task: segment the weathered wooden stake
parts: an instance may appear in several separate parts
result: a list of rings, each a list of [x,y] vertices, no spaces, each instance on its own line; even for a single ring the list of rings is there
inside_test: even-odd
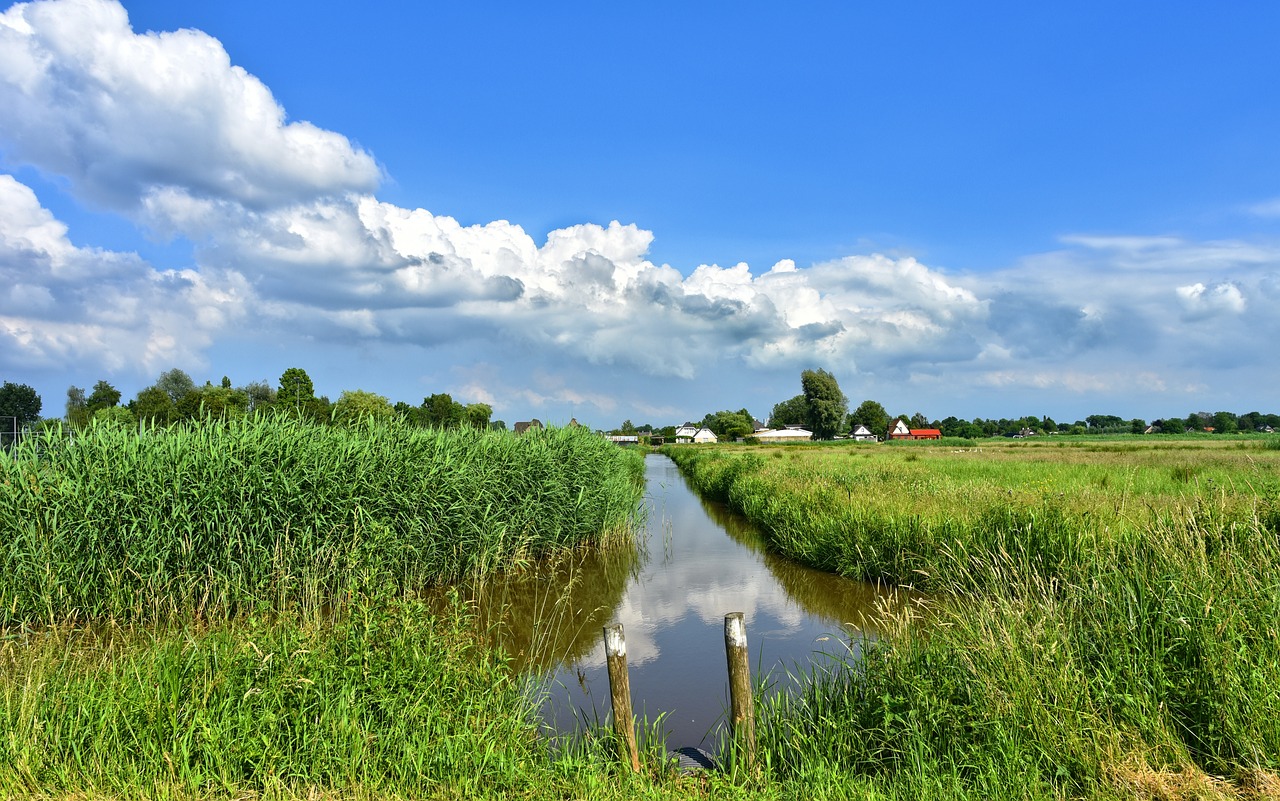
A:
[[[731,745],[740,764],[749,772],[754,772],[756,759],[756,745],[754,711],[749,658],[743,612],[735,612],[725,615],[725,641],[729,676],[730,700]]]
[[[640,768],[637,743],[635,735],[628,672],[626,660],[626,649],[623,627],[619,622],[603,628],[615,732],[620,740],[620,754],[624,762],[629,762],[633,770],[638,772]]]

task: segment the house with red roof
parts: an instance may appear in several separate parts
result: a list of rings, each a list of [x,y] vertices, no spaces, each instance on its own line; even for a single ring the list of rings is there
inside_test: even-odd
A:
[[[938,429],[912,429],[907,426],[906,422],[897,418],[889,428],[888,439],[893,440],[939,440],[942,432]]]

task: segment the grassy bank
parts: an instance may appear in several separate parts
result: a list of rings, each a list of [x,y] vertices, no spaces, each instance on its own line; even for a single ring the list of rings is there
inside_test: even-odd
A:
[[[550,430],[519,437],[501,432],[443,432],[391,427],[343,430],[280,420],[256,420],[156,431],[99,428],[0,454],[0,599],[0,797],[11,798],[550,798],[675,793],[677,785],[620,775],[593,737],[553,756],[538,726],[538,691],[489,643],[479,609],[460,599],[441,605],[433,588],[463,576],[474,578],[592,545],[626,541],[641,491],[642,459],[581,430]]]
[[[1096,442],[1060,447],[1053,442],[920,447],[676,448],[668,450],[700,491],[726,501],[759,524],[774,548],[804,562],[859,577],[914,584],[931,592],[927,626],[902,618],[863,663],[833,675],[815,675],[798,697],[774,699],[764,727],[774,780],[891,797],[1275,797],[1280,759],[1280,549],[1277,543],[1280,454],[1261,443]]]

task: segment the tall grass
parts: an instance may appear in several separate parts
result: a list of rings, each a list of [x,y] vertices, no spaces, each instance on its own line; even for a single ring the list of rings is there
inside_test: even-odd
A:
[[[263,604],[278,608],[306,600],[325,604],[363,576],[376,575],[402,589],[430,585],[474,573],[483,574],[560,549],[625,535],[641,492],[642,460],[579,428],[548,429],[517,437],[506,432],[429,430],[395,425],[374,425],[352,430],[271,418],[194,424],[184,428],[129,430],[104,425],[42,443],[26,442],[0,460],[0,624],[112,616],[154,620],[173,615],[230,613]]]
[[[386,425],[343,431],[278,418],[137,431],[100,427],[0,454],[0,703],[0,797],[214,798],[629,797],[650,778],[616,776],[616,763],[586,764],[587,748],[553,755],[537,727],[538,689],[490,642],[491,613],[457,594],[441,604],[440,586],[627,539],[643,486],[643,459],[580,429],[554,429],[517,436],[503,432],[433,431]]]
[[[1060,456],[1026,450],[963,456],[916,447],[912,463],[888,449],[869,456],[826,449],[780,461],[747,451],[673,453],[695,483],[758,520],[775,547],[820,567],[929,587],[932,597],[922,618],[908,614],[863,648],[861,661],[807,675],[794,695],[775,695],[763,715],[763,745],[775,781],[897,798],[962,797],[1252,798],[1280,796],[1280,540],[1276,504],[1277,459],[1258,448],[1237,455],[1226,446],[1198,451],[1166,449],[1154,460],[1134,449],[1084,457],[1072,447]],[[1193,467],[1189,479],[1169,469],[1170,458]]]

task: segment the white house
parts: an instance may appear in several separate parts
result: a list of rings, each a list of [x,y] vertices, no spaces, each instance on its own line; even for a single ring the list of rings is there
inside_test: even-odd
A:
[[[675,435],[675,441],[678,443],[714,443],[718,441],[716,435],[708,428],[696,426],[692,424],[687,423],[678,428]]]
[[[856,441],[876,442],[877,438],[865,425],[859,424],[850,433],[850,438]]]

